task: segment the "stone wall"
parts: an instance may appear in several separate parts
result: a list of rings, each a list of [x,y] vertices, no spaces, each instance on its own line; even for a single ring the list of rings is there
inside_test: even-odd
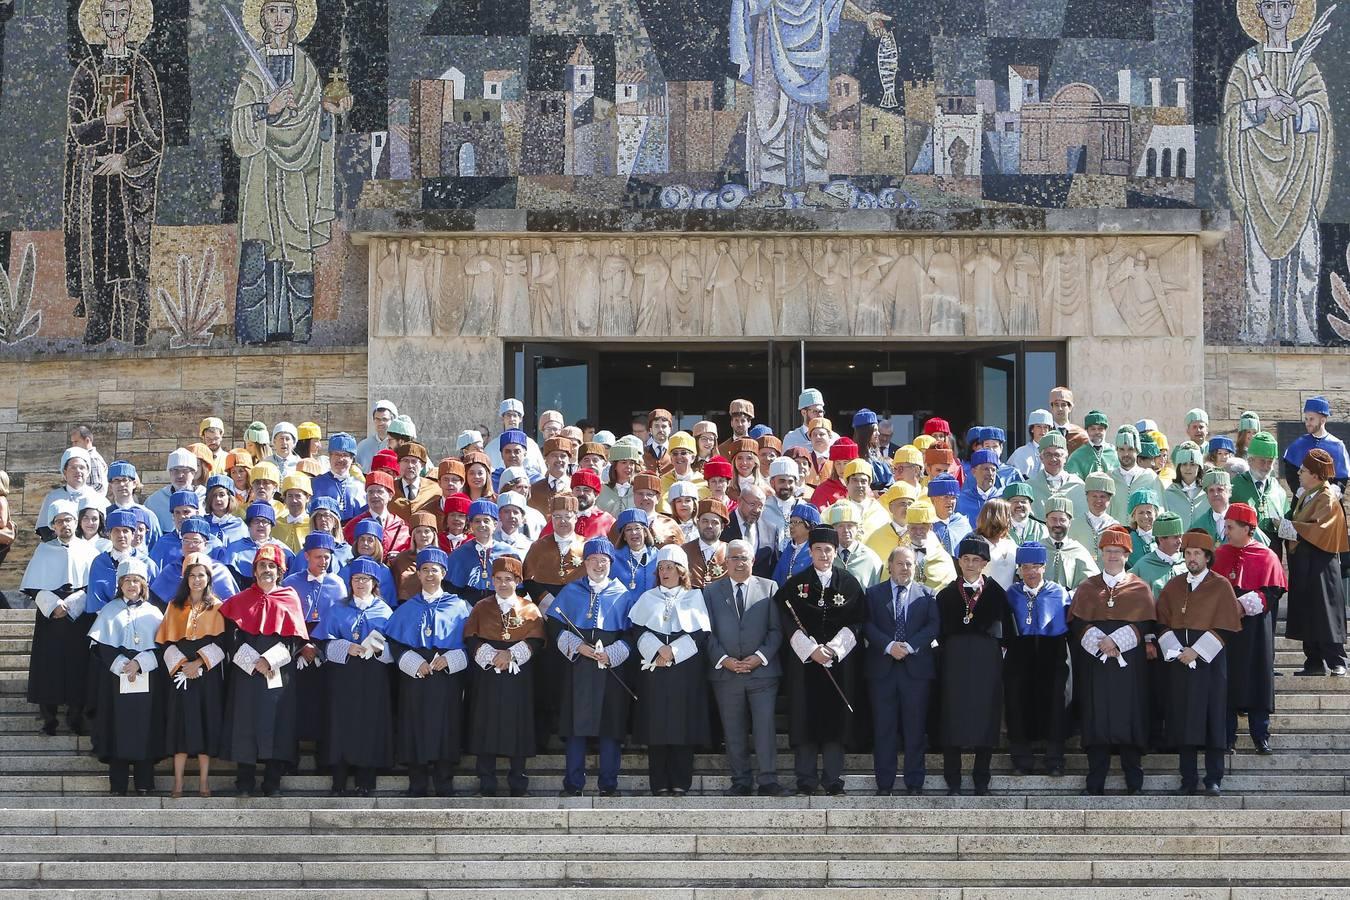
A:
[[[1238,419],[1245,410],[1257,411],[1264,424],[1300,421],[1303,400],[1315,395],[1325,395],[1331,403],[1334,421],[1350,420],[1350,348],[1279,348],[1227,346],[1206,346],[1205,351],[1205,401],[1212,420],[1212,429],[1219,432],[1235,430]]]
[[[217,416],[225,422],[225,445],[241,446],[243,431],[251,421],[316,421],[326,434],[342,430],[364,437],[367,429],[366,355],[363,348],[327,352],[249,353],[146,354],[135,359],[94,358],[84,362],[36,359],[0,363],[0,465],[11,477],[10,504],[21,534],[10,554],[0,584],[12,587],[36,540],[30,528],[44,495],[59,481],[58,465],[72,425],[86,424],[95,432],[95,445],[106,460],[127,459],[136,464],[148,493],[166,483],[165,463],[168,452],[198,439],[194,431],[203,416]]]

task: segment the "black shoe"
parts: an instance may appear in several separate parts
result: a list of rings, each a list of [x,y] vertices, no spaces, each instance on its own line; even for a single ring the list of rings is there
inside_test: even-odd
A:
[[[785,793],[784,787],[777,783],[773,783],[759,786],[757,793],[760,796],[776,797],[781,796]]]
[[[1086,787],[1080,792],[1080,796],[1104,796],[1104,789],[1094,789]]]
[[[1126,793],[1128,796],[1132,796],[1140,794],[1142,790],[1142,787],[1128,787]]]
[[[478,797],[489,798],[497,797],[497,788],[480,788],[478,792]]]
[[[425,788],[412,788],[410,787],[407,792],[407,796],[411,798],[426,798],[430,796],[429,791]]]
[[[42,733],[48,736],[55,736],[58,729],[58,722],[55,720],[50,720],[45,722],[44,722],[40,729]]]
[[[946,792],[948,796],[960,796],[961,790],[959,786],[954,787],[949,785]]]
[[[796,794],[802,796],[810,796],[816,794],[818,791],[817,787],[805,785],[799,783],[796,788]]]
[[[1327,674],[1326,670],[1322,668],[1312,669],[1313,668],[1303,667],[1305,668],[1295,671],[1293,674],[1300,677],[1322,677]]]
[[[127,789],[111,789],[109,793],[113,796],[126,797],[129,793]]]
[[[754,793],[748,785],[733,785],[723,790],[723,796],[734,797],[741,797],[750,796]]]
[[[372,792],[372,789],[365,787],[358,787],[355,791],[355,796],[363,798],[367,798],[371,796]]]
[[[662,797],[667,797],[672,795],[672,790],[668,788],[661,788],[663,789],[658,789],[651,792],[653,796]]]
[[[254,794],[254,788],[250,787],[236,787],[235,795],[239,798],[244,799],[251,798]]]
[[[919,796],[923,794],[923,787],[909,787],[905,789],[908,796]]]
[[[1032,768],[1028,766],[1014,766],[1014,773],[1019,776],[1029,776],[1033,774]]]
[[[568,788],[564,787],[558,794],[559,797],[578,797],[582,796],[582,791],[577,789]]]
[[[335,788],[330,790],[329,795],[331,797],[342,797],[347,796],[347,790]]]
[[[523,797],[527,795],[527,790],[522,788],[510,788],[510,796],[514,798]]]
[[[435,788],[435,796],[442,798],[452,798],[456,795],[453,787],[445,787],[443,788],[439,786]]]
[[[1236,746],[1235,742],[1229,742],[1226,748],[1226,752],[1229,754],[1233,754],[1236,750]]]
[[[1051,777],[1064,777],[1065,771],[1063,764],[1056,764],[1048,767],[1047,774]]]
[[[1198,787],[1194,784],[1190,784],[1182,783],[1179,787],[1172,792],[1174,796],[1188,796],[1198,793]]]
[[[845,788],[843,782],[835,782],[827,786],[825,790],[825,793],[830,796],[840,796],[845,794]]]
[[[1205,796],[1214,797],[1219,797],[1222,793],[1220,786],[1216,784],[1205,786],[1203,793]]]
[[[82,718],[68,720],[68,726],[72,734],[79,736],[83,736],[87,733],[84,720]],[[1343,666],[1340,674],[1346,673]]]
[[[1254,745],[1259,755],[1270,755],[1274,752],[1270,744],[1269,738],[1264,738],[1259,740],[1254,740]]]
[[[618,797],[623,795],[620,789],[616,787],[612,787],[610,788],[603,788],[599,789],[598,793],[600,797]]]
[[[893,795],[893,789],[885,789],[879,788],[874,792],[874,796],[883,797],[889,797]]]
[[[987,796],[990,794],[990,790],[989,786],[986,785],[982,786],[976,786],[973,793],[977,796]]]
[[[279,798],[284,796],[282,789],[278,786],[273,788],[263,788],[263,796],[269,798]]]
[[[677,797],[683,797],[687,796],[687,789],[681,788],[674,788],[670,790],[670,795]]]

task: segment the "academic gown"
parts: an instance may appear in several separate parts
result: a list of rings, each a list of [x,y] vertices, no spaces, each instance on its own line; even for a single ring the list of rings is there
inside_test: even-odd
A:
[[[298,695],[294,688],[294,663],[300,648],[308,639],[298,596],[293,590],[279,586],[269,594],[255,585],[228,599],[221,608],[222,615],[232,622],[226,649],[230,668],[221,757],[239,763],[254,764],[263,759],[294,763],[298,760],[297,707]],[[245,672],[238,661],[265,654],[277,646],[283,648],[291,660],[273,669],[280,675],[280,687],[269,688],[265,677],[252,669]]]
[[[1048,536],[1040,543],[1046,548],[1048,557],[1044,579],[1066,586],[1070,591],[1074,590],[1086,579],[1099,573],[1099,568],[1091,551],[1077,540],[1067,537],[1056,546],[1056,542]]]
[[[325,679],[326,708],[324,738],[322,745],[324,761],[329,765],[345,764],[359,768],[387,768],[392,765],[394,728],[390,669],[393,658],[388,646],[382,654],[368,658],[349,655],[350,646],[366,641],[372,631],[384,633],[393,610],[386,602],[376,596],[365,609],[358,608],[350,597],[343,597],[323,610],[315,637],[326,640],[323,650],[327,661],[318,674]]]
[[[175,598],[183,580],[181,549],[171,555],[164,565],[150,581],[150,589],[152,597],[162,608]],[[213,558],[210,566],[213,590],[218,597],[231,597],[240,590],[238,583],[226,566]]]
[[[376,576],[377,592],[381,598],[392,598],[397,596],[397,589],[392,573],[388,567],[373,558],[368,558],[377,563],[378,568]],[[356,556],[351,559],[338,572],[337,578],[343,585],[350,584],[351,566]]]
[[[1258,485],[1251,471],[1240,473],[1232,478],[1231,502],[1251,505],[1256,510],[1261,530],[1266,536],[1272,549],[1278,553],[1281,549],[1277,541],[1278,522],[1289,508],[1289,497],[1272,469],[1271,474]]]
[[[616,550],[611,568],[611,576],[617,579],[637,598],[656,586],[656,562],[657,548],[648,546],[636,556],[626,544]]]
[[[700,591],[677,589],[669,597],[658,587],[640,594],[629,613],[633,626],[629,635],[642,663],[651,660],[662,645],[670,645],[675,655],[674,665],[651,668],[639,668],[634,688],[640,699],[635,709],[633,734],[636,741],[649,746],[704,746],[710,742],[710,729],[707,648],[712,623]]]
[[[226,674],[230,664],[225,652],[228,645],[226,621],[220,612],[222,601],[216,599],[209,609],[199,611],[169,603],[156,636],[164,663],[164,675],[168,683],[165,723],[165,754],[220,755],[223,744]],[[188,679],[181,689],[172,682],[173,676],[184,663],[201,659],[206,666],[197,678]]]
[[[1340,555],[1350,549],[1345,516],[1339,503],[1333,500],[1325,486],[1304,495],[1288,517],[1299,535],[1298,541],[1286,541],[1289,572],[1289,599],[1286,617],[1286,635],[1294,640],[1343,644],[1346,638],[1346,616]]]
[[[1048,538],[1048,531],[1043,523],[1029,516],[1020,523],[1013,522],[1008,536],[1019,546],[1030,543],[1038,543]]]
[[[117,582],[116,573],[119,562],[110,551],[103,551],[90,564],[88,589],[85,604],[85,611],[96,615],[117,593]],[[134,556],[146,563],[148,579],[153,581],[159,572],[159,567],[142,553],[129,550],[126,555]]]
[[[584,577],[564,586],[546,612],[549,641],[563,659],[558,674],[560,716],[557,731],[561,737],[604,737],[623,740],[628,730],[630,696],[619,684],[615,674],[632,687],[631,670],[625,664],[632,650],[625,639],[631,624],[627,615],[635,597],[616,579],[611,577],[597,593],[592,593],[589,580]],[[575,652],[574,648],[581,639],[593,646],[599,641],[610,654],[613,673],[599,668],[596,662]],[[571,620],[571,627],[565,622],[563,613]],[[579,640],[572,626],[581,632]]]
[[[1109,591],[1101,575],[1095,575],[1082,582],[1074,592],[1068,615],[1075,676],[1075,695],[1078,699],[1083,746],[1118,746],[1147,747],[1149,738],[1149,684],[1146,663],[1145,636],[1154,629],[1154,601],[1147,584],[1136,576],[1126,574],[1113,592]],[[1083,636],[1094,627],[1108,637],[1126,626],[1132,631],[1137,643],[1120,654],[1126,665],[1122,667],[1117,659],[1092,656],[1082,645]]]
[[[959,578],[938,592],[936,597],[939,615],[939,645],[937,695],[939,718],[937,744],[947,750],[991,749],[999,745],[1003,701],[1003,646],[1017,633],[1006,593],[996,581],[985,576],[977,599],[968,592],[963,596],[963,579]],[[969,607],[966,597],[975,600],[973,609]]]
[[[516,556],[515,550],[511,545],[499,540],[492,540],[485,549],[473,539],[465,541],[450,554],[449,565],[445,579],[451,590],[472,605],[494,591],[492,579],[492,563],[501,556]]]
[[[71,598],[67,616],[50,618],[54,607],[38,601],[31,644],[26,697],[28,702],[45,706],[69,705],[71,713],[78,717],[86,702],[89,667],[88,632],[94,621],[94,615],[85,611],[90,566],[98,551],[87,542],[75,537],[67,546],[54,539],[38,545],[26,570],[20,588],[35,599],[40,591],[50,591],[61,599]]]
[[[859,635],[866,622],[867,610],[864,590],[855,578],[840,566],[832,568],[830,587],[823,589],[813,565],[808,564],[805,570],[787,580],[774,596],[784,622],[785,646],[780,656],[790,715],[789,734],[791,744],[851,743],[855,737],[855,729],[862,726],[848,710],[829,679],[826,668],[813,661],[803,662],[793,644],[793,636],[801,630],[809,643],[831,646],[841,658],[835,660],[828,670],[855,710],[859,707],[862,684],[863,652],[857,645]]]
[[[1213,571],[1229,580],[1238,596],[1254,590],[1264,601],[1262,610],[1255,615],[1244,612],[1240,630],[1226,641],[1225,653],[1228,657],[1228,704],[1230,711],[1268,714],[1275,709],[1274,673],[1275,645],[1275,621],[1279,598],[1287,588],[1286,575],[1273,551],[1253,543],[1241,548],[1226,544],[1216,549]]]
[[[584,541],[575,536],[564,559],[555,536],[538,540],[531,546],[522,565],[526,591],[544,611],[547,605],[544,601],[546,594],[556,596],[564,585],[579,578],[584,578],[583,553]]]
[[[284,578],[282,587],[293,589],[300,599],[303,618],[316,652],[314,660],[301,666],[301,659],[296,658],[293,678],[294,689],[297,694],[297,733],[300,741],[321,741],[327,732],[326,716],[328,711],[327,678],[323,670],[326,660],[322,642],[331,637],[321,626],[321,620],[328,610],[347,596],[346,580],[326,572],[314,579],[307,571]]]
[[[546,647],[547,636],[544,618],[537,605],[527,598],[517,596],[509,613],[503,614],[494,593],[475,604],[465,625],[465,640],[471,660],[472,680],[468,749],[473,754],[512,757],[532,757],[537,749],[534,709],[538,658]],[[494,654],[500,650],[509,651],[518,668],[517,672],[497,672],[486,652]],[[487,669],[477,660],[479,653],[489,660]]]
[[[1186,575],[1179,575],[1165,586],[1157,601],[1157,630],[1160,656],[1165,659],[1170,652],[1192,647],[1212,653],[1208,662],[1203,655],[1196,659],[1192,668],[1177,661],[1165,662],[1167,711],[1165,718],[1166,740],[1169,747],[1197,747],[1212,750],[1226,749],[1228,700],[1228,660],[1224,643],[1241,629],[1242,612],[1230,581],[1210,571],[1192,591]]]
[[[96,618],[88,634],[93,652],[93,663],[97,668],[98,715],[94,719],[91,736],[94,754],[103,764],[114,760],[135,761],[157,761],[164,756],[166,681],[156,653],[155,636],[162,618],[160,610],[151,602],[141,601],[133,606],[118,598],[105,605]],[[148,691],[141,693],[122,693],[120,676],[112,671],[133,658],[140,663],[142,671],[136,680],[147,679]]]
[[[420,592],[396,609],[386,625],[391,654],[401,670],[398,679],[398,717],[395,750],[397,760],[406,765],[423,765],[439,762],[457,763],[462,751],[467,659],[465,654],[464,627],[471,609],[461,597],[443,593],[430,601]],[[445,670],[419,678],[408,672],[414,657],[431,663],[437,655],[446,657],[451,663]]]
[[[1168,581],[1185,571],[1185,565],[1179,560],[1175,562],[1166,561],[1153,550],[1141,557],[1129,570],[1147,583],[1154,597],[1158,596]]]
[[[780,553],[771,578],[781,587],[789,580],[812,566],[808,544],[795,545],[790,542]]]
[[[253,561],[262,544],[246,536],[214,551],[211,556],[225,566],[241,590],[251,587],[254,583],[253,572]],[[288,565],[294,555],[289,548],[279,541],[270,538],[266,543],[273,544],[281,548]],[[217,596],[231,596],[230,593]]]
[[[1071,600],[1064,586],[1051,582],[1042,582],[1033,599],[1023,582],[1017,580],[1006,592],[1015,631],[1007,646],[1004,668],[1006,714],[1009,742],[1015,746],[1046,740],[1063,741],[1067,731],[1066,693],[1070,670],[1066,615]]]

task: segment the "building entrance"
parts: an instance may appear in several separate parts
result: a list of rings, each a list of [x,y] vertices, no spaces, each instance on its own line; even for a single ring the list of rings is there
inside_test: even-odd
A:
[[[1027,412],[1044,404],[1050,388],[1065,380],[1064,345],[1052,342],[886,342],[882,344],[851,342],[748,341],[690,344],[671,351],[668,344],[526,343],[507,346],[505,381],[508,395],[521,397],[530,423],[545,409],[559,409],[568,422],[584,420],[622,436],[655,405],[671,409],[678,428],[688,429],[704,418],[718,423],[720,435],[729,434],[727,403],[740,396],[755,402],[757,418],[781,434],[801,424],[795,403],[803,385],[821,389],[836,432],[848,433],[854,411],[864,406],[892,419],[897,443],[907,442],[932,414],[946,417],[960,434],[972,424],[1000,426],[1009,432],[1010,443],[1021,443]]]

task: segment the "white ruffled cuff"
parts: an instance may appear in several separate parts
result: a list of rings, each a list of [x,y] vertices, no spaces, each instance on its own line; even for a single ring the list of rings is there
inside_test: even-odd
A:
[[[661,641],[655,635],[648,631],[644,631],[639,638],[637,642],[637,647],[639,655],[644,663],[650,662],[656,655],[663,645]]]
[[[121,675],[125,666],[129,660],[125,655],[119,654],[109,666],[109,670],[112,674]]]
[[[481,644],[475,654],[474,659],[475,663],[481,668],[485,670],[492,668],[493,664],[493,660],[497,651],[489,644],[485,642]]]
[[[198,654],[202,659],[205,665],[208,670],[213,669],[225,660],[225,653],[217,644],[211,643],[203,646],[198,650]]]
[[[169,674],[173,674],[186,662],[186,658],[176,646],[169,644],[164,651],[164,660]]]
[[[350,648],[353,643],[345,639],[332,639],[327,642],[325,649],[325,653],[329,662],[345,665],[348,659]]]
[[[1079,643],[1087,653],[1095,657],[1099,654],[1100,643],[1107,636],[1098,628],[1093,626],[1086,629]]]
[[[819,645],[811,638],[800,630],[795,632],[790,639],[790,646],[803,663],[807,662],[811,655]]]
[[[418,673],[422,665],[425,661],[420,655],[411,650],[406,650],[400,657],[398,663],[399,668],[404,674],[414,678],[420,677]]]
[[[1245,616],[1254,616],[1262,614],[1265,610],[1265,602],[1263,597],[1256,591],[1248,591],[1237,598],[1243,609]]]
[[[150,673],[157,669],[159,665],[159,661],[153,652],[147,650],[137,654],[134,658],[140,667],[142,673]]]
[[[856,647],[857,639],[853,631],[846,627],[841,629],[827,645],[834,653],[836,660],[841,660]]]
[[[532,657],[533,651],[529,645],[523,641],[519,641],[507,648],[513,660],[518,667],[529,661]]]
[[[1159,647],[1163,654],[1164,660],[1169,662],[1175,660],[1180,654],[1183,648],[1175,635],[1172,631],[1167,631],[1160,636],[1158,640]]]
[[[575,660],[583,642],[578,636],[569,631],[564,631],[559,633],[556,642],[558,648],[568,660]]]
[[[1122,655],[1126,652],[1133,649],[1138,646],[1139,640],[1138,633],[1134,627],[1129,625],[1123,625],[1111,633],[1110,638],[1116,645]]]
[[[1192,646],[1198,655],[1208,663],[1212,662],[1217,655],[1225,648],[1221,639],[1211,631],[1206,631]]]
[[[698,648],[696,642],[687,634],[682,636],[670,644],[675,662],[677,664],[685,661],[695,656],[698,652]]]
[[[257,661],[262,657],[251,645],[246,643],[241,645],[234,655],[233,660],[234,664],[241,670],[247,674],[252,674]]]
[[[609,658],[609,663],[611,667],[617,667],[622,665],[628,658],[631,651],[629,646],[624,640],[616,640],[613,644],[606,648],[606,652]]]

